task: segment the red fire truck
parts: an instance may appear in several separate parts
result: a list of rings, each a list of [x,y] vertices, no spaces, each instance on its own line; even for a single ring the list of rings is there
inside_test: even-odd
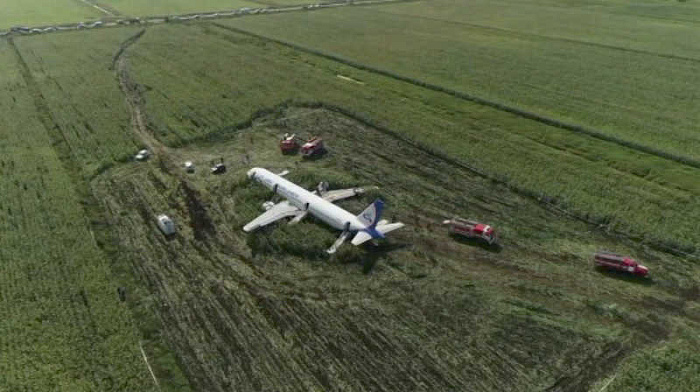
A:
[[[280,149],[283,154],[291,154],[296,152],[299,147],[299,144],[296,138],[295,134],[290,135],[287,133],[285,133],[283,138],[280,141]]]
[[[324,146],[323,139],[319,137],[314,136],[305,143],[301,148],[301,152],[303,157],[311,157],[315,155],[319,155],[325,152],[325,148]]]
[[[597,267],[603,268],[616,271],[620,271],[643,277],[648,276],[648,268],[640,264],[635,260],[627,256],[624,256],[606,251],[599,251],[594,254],[594,262]]]
[[[459,235],[467,238],[483,240],[491,246],[497,242],[498,238],[494,230],[491,226],[471,220],[456,217],[449,220],[446,220],[442,223],[448,225],[448,233],[451,235]]]

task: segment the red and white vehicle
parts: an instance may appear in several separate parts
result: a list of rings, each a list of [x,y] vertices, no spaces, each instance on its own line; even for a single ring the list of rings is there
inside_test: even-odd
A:
[[[594,261],[596,266],[612,270],[625,272],[644,277],[648,275],[648,268],[640,264],[635,260],[627,256],[624,256],[610,252],[604,251],[599,251],[594,254]]]
[[[299,144],[296,138],[295,134],[290,135],[287,133],[285,133],[283,138],[280,141],[280,148],[283,154],[290,154],[296,152],[299,147]]]
[[[493,228],[489,225],[471,220],[464,219],[457,217],[455,217],[449,220],[446,220],[442,223],[448,225],[448,233],[451,235],[459,235],[468,238],[483,240],[490,245],[492,245],[497,242],[498,238]]]
[[[319,137],[314,136],[305,143],[301,148],[301,152],[303,157],[310,157],[318,154],[322,154],[325,150],[323,139]]]

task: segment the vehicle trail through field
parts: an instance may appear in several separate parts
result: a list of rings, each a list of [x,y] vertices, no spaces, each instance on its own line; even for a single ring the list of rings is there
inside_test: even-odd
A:
[[[133,130],[146,147],[154,153],[158,159],[162,161],[169,170],[170,173],[176,173],[174,169],[178,166],[169,148],[161,143],[148,128],[143,109],[145,104],[144,99],[140,91],[140,87],[131,77],[128,70],[128,63],[125,54],[127,48],[135,43],[144,35],[146,30],[143,29],[122,43],[113,60],[113,68],[116,72],[119,82],[120,88],[124,95],[131,114],[131,124]]]

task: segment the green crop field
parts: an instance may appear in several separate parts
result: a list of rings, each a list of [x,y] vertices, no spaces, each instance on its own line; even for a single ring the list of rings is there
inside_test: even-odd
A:
[[[69,148],[71,157],[86,175],[90,175],[116,161],[123,161],[130,158],[133,152],[141,146],[129,129],[130,115],[118,85],[114,80],[115,74],[111,67],[113,57],[122,42],[138,30],[128,28],[116,30],[97,30],[91,33],[90,40],[85,41],[80,34],[50,34],[37,39],[33,37],[22,37],[14,39],[24,62],[40,88],[44,103],[51,109],[53,120],[62,132],[62,138]]]
[[[48,25],[56,23],[78,22],[83,21],[99,19],[103,14],[95,8],[75,0],[53,0],[48,2],[40,0],[7,0],[2,2],[2,9],[0,12],[0,29],[5,29],[15,26],[25,26]]]
[[[699,33],[694,23],[682,23],[700,20],[700,6],[697,2],[659,1],[646,2],[636,1],[617,2],[611,1],[577,1],[578,4],[564,4],[560,1],[516,1],[506,0],[494,1],[474,0],[466,2],[442,0],[426,3],[407,3],[381,7],[377,11],[452,24],[483,28],[487,30],[506,31],[525,36],[535,35],[552,39],[565,39],[582,43],[606,45],[629,50],[643,51],[665,55],[673,55],[698,59],[700,55]],[[649,10],[649,18],[642,18],[634,10]],[[683,14],[685,20],[666,18],[672,14]]]
[[[46,129],[42,121],[44,113],[37,111],[35,92],[25,78],[13,47],[5,41],[0,41],[0,61],[3,71],[0,82],[3,93],[0,99],[0,173],[0,187],[3,197],[0,212],[0,265],[2,280],[0,291],[0,308],[3,316],[0,320],[0,346],[3,352],[0,362],[0,390],[15,391],[71,390],[76,391],[113,390],[150,390],[153,384],[140,353],[136,325],[126,305],[120,303],[116,293],[118,282],[112,277],[108,261],[93,239],[81,201],[80,191],[73,186],[74,179],[63,165],[59,151],[53,148],[56,143],[55,134]]]
[[[186,0],[151,0],[147,1],[141,0],[102,0],[101,3],[105,4],[125,15],[136,16],[162,15],[231,10],[245,7],[254,8],[264,6],[269,3],[252,0],[200,0],[196,1]]]
[[[700,10],[695,2],[441,0],[201,21],[0,38],[0,151],[0,190],[0,262],[4,282],[0,287],[1,330],[0,390],[393,391],[695,391],[700,380],[700,274],[697,223],[700,218],[700,168],[682,164],[672,156],[697,158],[693,80],[700,56],[696,36]],[[326,180],[334,188],[378,185],[377,189],[338,204],[356,214],[378,197],[387,201],[384,218],[407,223],[376,246],[344,246],[332,257],[324,252],[340,234],[310,216],[294,227],[281,223],[248,235],[240,227],[261,213],[261,203],[277,196],[245,179],[246,170],[255,166],[291,171],[287,178],[309,189]],[[117,14],[135,16],[217,10],[247,6],[219,1],[201,3],[97,1]],[[503,245],[493,247],[448,236],[441,220],[458,214],[495,225]],[[594,269],[590,255],[603,248],[638,257],[652,272],[644,279]],[[315,161],[279,153],[278,140],[284,132],[324,136],[329,152]],[[154,221],[161,212],[173,217],[179,233],[164,238]],[[222,159],[229,169],[221,176],[210,175],[209,166]],[[142,147],[154,155],[143,163],[131,158]],[[604,133],[579,132],[561,122],[580,125]],[[196,173],[185,173],[182,163],[194,161]],[[507,109],[512,106],[540,114],[540,118]],[[120,301],[116,287],[126,287],[126,301]],[[499,104],[470,99],[461,91]]]
[[[700,32],[695,28],[678,28],[678,21],[655,27],[654,33],[639,37],[631,31],[626,39],[620,39],[622,47],[592,45],[574,40],[563,40],[546,35],[549,31],[537,34],[491,28],[485,20],[486,27],[462,23],[460,15],[472,13],[470,2],[461,7],[449,7],[450,15],[441,17],[439,12],[427,13],[431,18],[423,17],[419,9],[413,8],[411,14],[404,11],[406,5],[368,7],[324,10],[310,13],[296,13],[230,20],[224,24],[293,42],[398,74],[520,108],[562,121],[591,127],[607,134],[698,160],[700,140],[696,125],[700,119],[696,106],[697,94],[694,83],[700,58]],[[666,39],[677,44],[668,46],[678,58],[655,53],[629,51],[625,41],[640,40],[662,37],[654,46],[661,47]],[[639,19],[627,18],[610,22],[609,28],[627,30],[627,26],[639,26]],[[496,10],[509,5],[499,4],[489,6]],[[528,14],[535,18],[537,7]],[[550,13],[542,19],[554,19]],[[582,27],[578,35],[586,30]]]

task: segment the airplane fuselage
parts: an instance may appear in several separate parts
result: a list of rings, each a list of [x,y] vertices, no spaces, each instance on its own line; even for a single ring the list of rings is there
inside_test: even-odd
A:
[[[247,173],[248,177],[260,183],[277,194],[283,197],[291,204],[303,211],[307,211],[312,215],[329,225],[339,230],[356,231],[364,229],[366,226],[359,220],[357,216],[345,210],[309,191],[289,181],[282,177],[263,168],[252,168]]]

